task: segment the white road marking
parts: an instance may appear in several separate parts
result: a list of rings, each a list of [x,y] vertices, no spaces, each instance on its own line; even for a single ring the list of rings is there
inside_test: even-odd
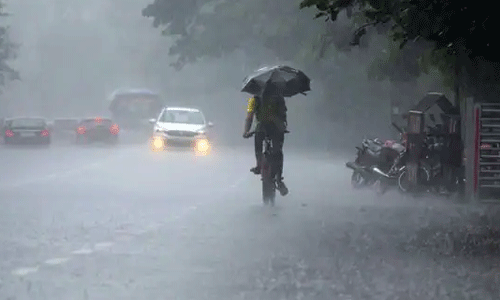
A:
[[[119,236],[114,239],[117,241],[128,242],[132,240],[133,238],[132,236],[128,236],[122,235],[124,236]]]
[[[50,265],[57,265],[62,264],[70,260],[69,259],[68,257],[62,257],[60,258],[55,258],[46,260],[44,263]]]
[[[25,276],[31,273],[34,273],[38,271],[39,270],[39,266],[35,267],[27,268],[19,268],[15,270],[12,271],[12,274],[16,276]]]
[[[141,230],[136,230],[133,234],[137,236],[142,235],[148,232],[150,230],[144,229],[139,229]]]
[[[27,185],[41,182],[53,180],[59,178],[64,178],[76,175],[88,170],[100,168],[106,163],[110,161],[109,157],[108,159],[104,159],[97,162],[91,163],[79,168],[72,169],[63,171],[57,172],[36,178],[16,182],[0,184],[0,190],[4,190],[8,189],[17,188]],[[110,158],[115,159],[125,156],[127,154],[123,153],[122,154],[118,154]]]
[[[181,214],[172,216],[170,220],[175,221],[187,216],[192,211],[196,210],[201,206],[210,204],[214,202],[223,200],[225,195],[240,185],[250,177],[248,175],[241,178],[227,188],[223,189],[222,194],[218,197],[216,197],[217,200],[200,202],[185,209]],[[149,229],[132,232],[129,230],[115,230],[115,233],[120,235],[115,238],[116,241],[128,241],[132,240],[134,236],[149,232],[160,228],[165,225],[157,222],[146,227]],[[96,250],[102,250],[110,247],[114,245],[114,242],[102,242],[94,245],[94,250],[88,247],[84,247],[80,249],[70,252],[74,255],[81,255],[92,254]],[[75,174],[88,169],[100,167],[102,162],[94,163],[82,168],[59,173],[52,174],[45,177],[41,180],[51,179]],[[39,266],[32,268],[20,268],[12,271],[12,274],[16,276],[24,276],[28,274],[37,272],[39,270]],[[58,265],[67,262],[71,258],[64,257],[45,260],[45,264],[52,265]],[[199,269],[194,272],[209,273],[214,271],[208,269]],[[32,182],[41,181],[40,178],[35,180],[31,180],[30,183]],[[21,186],[27,184],[27,181],[19,184]],[[1,189],[5,187],[0,187]]]
[[[163,226],[162,225],[161,223],[153,223],[155,224],[151,224],[147,226],[147,229],[151,231],[154,231],[159,229]]]
[[[114,245],[114,242],[100,242],[102,243],[98,243],[94,245],[94,249],[97,250],[103,250],[107,248],[109,248]]]
[[[196,268],[190,272],[192,272],[198,274],[211,274],[215,273],[216,270],[212,268],[203,268],[199,267],[201,268]]]
[[[81,255],[90,254],[94,252],[95,251],[89,248],[83,248],[81,249],[70,252],[73,254],[77,255]]]
[[[50,174],[45,176],[28,180],[0,185],[0,190],[3,190],[13,188],[18,188],[27,185],[40,182],[49,181],[58,178],[64,178],[72,176],[93,168],[96,168],[96,166],[90,165],[88,166],[73,170]]]
[[[115,233],[123,236],[137,236],[145,233],[149,230],[141,229],[131,229],[127,230],[121,229],[117,229],[116,228]]]

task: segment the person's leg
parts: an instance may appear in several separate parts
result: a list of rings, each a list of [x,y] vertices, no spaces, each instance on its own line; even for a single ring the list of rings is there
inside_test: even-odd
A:
[[[263,132],[258,131],[255,133],[254,140],[254,145],[256,161],[256,166],[251,169],[251,171],[255,174],[260,174],[261,170],[261,165],[263,149],[263,144],[265,136]]]
[[[285,133],[274,126],[274,130],[271,131],[271,136],[273,145],[275,162],[276,164],[277,172],[276,176],[277,180],[277,186],[279,191],[282,196],[288,195],[288,189],[283,180],[283,173],[284,157],[283,153],[284,137]]]

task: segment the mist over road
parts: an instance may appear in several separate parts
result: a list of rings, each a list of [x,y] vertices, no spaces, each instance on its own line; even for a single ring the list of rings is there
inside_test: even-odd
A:
[[[427,285],[431,271],[436,277],[447,273],[441,265],[458,264],[451,259],[437,262],[424,256],[408,256],[397,248],[411,233],[427,206],[408,202],[395,197],[380,200],[370,191],[352,191],[349,184],[349,174],[343,164],[344,158],[328,153],[285,149],[285,177],[291,193],[285,198],[278,197],[276,208],[262,207],[260,179],[248,171],[254,162],[251,143],[246,148],[215,148],[209,156],[196,158],[191,151],[172,151],[153,153],[144,145],[121,145],[117,147],[98,147],[53,146],[46,149],[1,147],[0,152],[0,167],[3,171],[0,188],[0,299],[112,299],[300,299],[362,299],[363,295],[371,295],[366,299],[382,299],[402,288],[435,292]],[[463,285],[459,275],[448,275],[451,285]],[[424,299],[412,295],[405,299]]]

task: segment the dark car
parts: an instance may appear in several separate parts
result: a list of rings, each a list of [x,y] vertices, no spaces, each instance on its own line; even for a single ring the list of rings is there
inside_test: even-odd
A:
[[[98,118],[90,118],[81,120],[78,124],[76,131],[76,142],[79,144],[85,144],[95,142],[117,143],[118,139],[119,130],[119,126],[110,119],[97,117]]]
[[[3,130],[4,144],[38,144],[49,145],[51,141],[49,126],[46,119],[37,117],[21,117],[17,118],[6,119],[4,123]]]

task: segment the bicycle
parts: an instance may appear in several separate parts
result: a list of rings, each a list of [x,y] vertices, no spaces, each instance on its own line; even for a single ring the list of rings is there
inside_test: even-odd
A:
[[[270,136],[266,132],[264,140],[265,145],[264,152],[262,156],[261,168],[261,172],[262,190],[263,201],[265,205],[269,204],[274,207],[276,194],[278,179],[277,177],[278,173],[272,156],[274,152],[272,140]],[[253,131],[248,133],[248,138],[252,137],[257,132]],[[284,133],[290,133],[287,129]]]

